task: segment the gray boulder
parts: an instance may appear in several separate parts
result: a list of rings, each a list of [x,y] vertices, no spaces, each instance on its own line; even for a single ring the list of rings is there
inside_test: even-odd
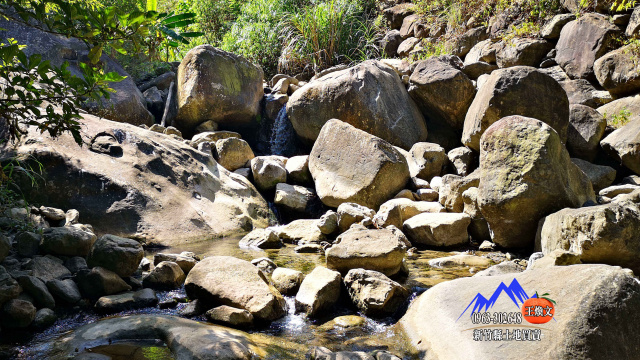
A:
[[[277,249],[283,246],[282,240],[279,238],[277,233],[271,229],[267,228],[268,229],[256,229],[252,231],[241,239],[238,246],[245,247],[253,247],[263,249]]]
[[[401,285],[379,272],[361,269],[353,269],[348,272],[344,279],[344,283],[352,301],[363,314],[370,316],[382,316],[394,314],[409,296],[409,292]]]
[[[404,223],[403,229],[411,243],[415,245],[417,244],[440,247],[447,247],[467,244],[469,241],[469,235],[467,229],[471,222],[471,218],[468,214],[448,213],[425,213],[413,217]]]
[[[53,296],[59,305],[63,304],[70,305],[75,305],[80,301],[82,297],[79,289],[75,282],[71,279],[59,280],[55,279],[47,282],[47,287],[49,291]]]
[[[299,271],[291,269],[281,267],[277,267],[273,272],[272,276],[272,280],[276,288],[281,294],[286,295],[294,295],[297,293],[300,286],[305,277],[303,273]]]
[[[121,294],[105,296],[98,299],[93,308],[98,312],[104,314],[113,313],[144,308],[148,307],[152,307],[158,304],[158,299],[154,290],[146,288],[148,289],[142,289],[135,292],[129,292]]]
[[[589,161],[593,161],[598,153],[600,146],[600,142],[605,132],[606,125],[606,121],[602,115],[596,109],[582,105],[570,105],[570,116],[567,134],[567,149],[572,156]]]
[[[637,55],[632,45],[628,45],[605,54],[594,62],[594,71],[599,84],[613,95],[618,97],[637,93],[640,88],[640,67],[638,63]]]
[[[154,267],[152,271],[142,279],[143,286],[156,289],[170,290],[181,287],[184,282],[186,277],[184,272],[178,264],[170,261],[162,261]]]
[[[604,138],[600,143],[605,152],[610,156],[619,161],[626,167],[635,173],[640,175],[640,118],[636,117],[627,124],[616,130]]]
[[[342,278],[339,272],[328,269],[324,267],[318,266],[312,272],[308,274],[302,282],[299,290],[295,298],[295,303],[296,311],[306,313],[309,317],[314,317],[331,308],[338,300],[340,295],[341,283]]]
[[[141,245],[138,241],[119,237],[114,235],[104,235],[95,242],[87,259],[87,262],[90,267],[95,267],[99,266],[112,271],[122,277],[129,277],[136,271],[144,255],[144,251]]]
[[[95,234],[73,227],[55,227],[51,228],[45,229],[42,236],[42,241],[40,245],[40,250],[47,254],[69,256],[79,256],[86,257],[89,253],[93,245],[97,238]]]
[[[581,159],[576,158],[572,158],[571,161],[583,171],[587,176],[591,182],[595,192],[598,192],[603,189],[610,186],[614,181],[616,177],[616,170],[612,167],[601,165],[597,165]]]

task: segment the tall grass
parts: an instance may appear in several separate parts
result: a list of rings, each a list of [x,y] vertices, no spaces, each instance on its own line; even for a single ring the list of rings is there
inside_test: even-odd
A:
[[[283,22],[281,36],[284,42],[284,47],[278,62],[279,71],[294,73],[302,71],[306,64],[311,64],[316,72],[340,63],[344,63],[367,59],[379,56],[379,49],[376,44],[380,37],[380,33],[374,25],[375,20],[366,4],[355,0],[330,0],[323,2],[313,3],[300,11],[287,13]]]

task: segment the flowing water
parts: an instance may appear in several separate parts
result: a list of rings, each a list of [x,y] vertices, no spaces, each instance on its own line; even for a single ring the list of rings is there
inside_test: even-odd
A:
[[[374,319],[363,316],[340,318],[336,321],[330,321],[335,317],[347,315],[359,315],[357,309],[344,305],[338,306],[332,313],[321,319],[311,320],[300,314],[295,314],[294,297],[286,297],[289,310],[287,315],[265,327],[248,331],[259,336],[265,347],[281,347],[280,351],[269,359],[299,359],[305,357],[296,346],[287,348],[286,344],[304,344],[305,348],[312,346],[325,346],[335,351],[346,350],[361,350],[370,351],[378,349],[388,350],[404,359],[414,359],[415,354],[404,335],[395,324],[405,310],[408,303],[397,315],[384,319]],[[320,254],[299,254],[294,251],[294,246],[288,245],[281,249],[273,250],[246,249],[238,246],[239,236],[194,243],[174,248],[150,249],[145,254],[151,260],[155,252],[176,253],[191,251],[202,257],[217,255],[226,255],[248,260],[264,257],[268,257],[280,267],[286,267],[299,270],[306,274],[312,271],[317,265],[325,265],[325,257]],[[461,277],[469,276],[483,268],[472,269],[462,266],[443,269],[427,266],[428,260],[455,254],[450,252],[419,250],[407,260],[410,276],[397,280],[412,290],[411,300],[423,291],[437,283]],[[59,314],[61,318],[52,327],[32,337],[26,338],[5,339],[4,343],[13,342],[19,352],[18,359],[41,359],[51,345],[59,335],[85,324],[99,320],[100,316],[90,312],[68,310]],[[152,342],[124,342],[93,348],[92,353],[106,355],[114,359],[158,360],[171,359],[171,355],[164,344]],[[156,308],[150,308],[125,312],[110,316],[121,316],[131,314],[156,314],[177,315],[186,304],[179,304],[177,308],[163,310]],[[160,300],[185,296],[184,288],[175,291],[158,293]],[[199,317],[194,320],[205,321],[204,317]]]
[[[269,146],[271,154],[285,156],[289,157],[297,154],[297,147],[295,142],[296,136],[294,128],[288,118],[286,110],[286,106],[283,106],[279,112],[275,120],[273,121]]]

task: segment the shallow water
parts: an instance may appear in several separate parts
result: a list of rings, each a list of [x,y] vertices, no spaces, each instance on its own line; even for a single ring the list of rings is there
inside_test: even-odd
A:
[[[300,354],[299,349],[284,344],[302,344],[306,347],[315,346],[324,346],[334,351],[347,350],[358,350],[371,351],[377,349],[388,350],[404,359],[414,359],[415,354],[404,335],[395,325],[413,299],[428,288],[440,282],[468,276],[485,268],[472,268],[461,266],[443,269],[430,267],[427,260],[452,255],[458,253],[429,250],[419,250],[407,259],[409,277],[394,279],[411,289],[412,295],[406,305],[394,316],[384,319],[375,319],[364,317],[362,324],[347,326],[337,325],[329,321],[338,316],[349,315],[359,315],[356,308],[346,305],[341,305],[321,319],[311,320],[300,314],[295,314],[294,297],[286,297],[289,310],[286,316],[272,323],[267,328],[259,328],[247,331],[257,336],[255,340],[267,347],[272,347],[268,359],[295,359],[304,358],[304,354]],[[194,252],[202,258],[207,256],[224,255],[250,260],[262,257],[268,257],[280,267],[286,267],[299,270],[306,274],[312,271],[317,265],[325,265],[324,254],[297,254],[293,245],[286,245],[283,249],[271,250],[248,249],[238,247],[239,236],[221,239],[193,243],[177,248],[149,249],[144,253],[152,260],[154,253],[161,252],[167,253]],[[16,359],[42,359],[52,341],[62,334],[85,324],[104,318],[91,312],[68,310],[59,313],[60,318],[52,327],[35,335],[25,334],[2,340],[6,348],[10,343],[17,351]],[[143,342],[128,342],[103,346],[92,350],[96,353],[110,356],[114,359],[125,359],[119,353],[135,354],[126,359],[161,360],[173,358],[166,354],[167,348],[162,344]],[[131,314],[156,314],[177,315],[186,304],[179,304],[176,308],[163,310],[156,308],[150,308],[125,312],[110,316],[121,316]],[[157,292],[160,300],[186,296],[183,289],[167,292]],[[205,321],[204,317],[198,317],[193,320]],[[287,340],[278,343],[278,339]]]

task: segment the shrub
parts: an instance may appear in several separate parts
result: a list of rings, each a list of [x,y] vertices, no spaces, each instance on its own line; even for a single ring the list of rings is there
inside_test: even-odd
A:
[[[618,112],[613,114],[609,114],[605,113],[604,117],[608,125],[615,129],[619,129],[625,125],[630,121],[632,113],[625,107]]]

